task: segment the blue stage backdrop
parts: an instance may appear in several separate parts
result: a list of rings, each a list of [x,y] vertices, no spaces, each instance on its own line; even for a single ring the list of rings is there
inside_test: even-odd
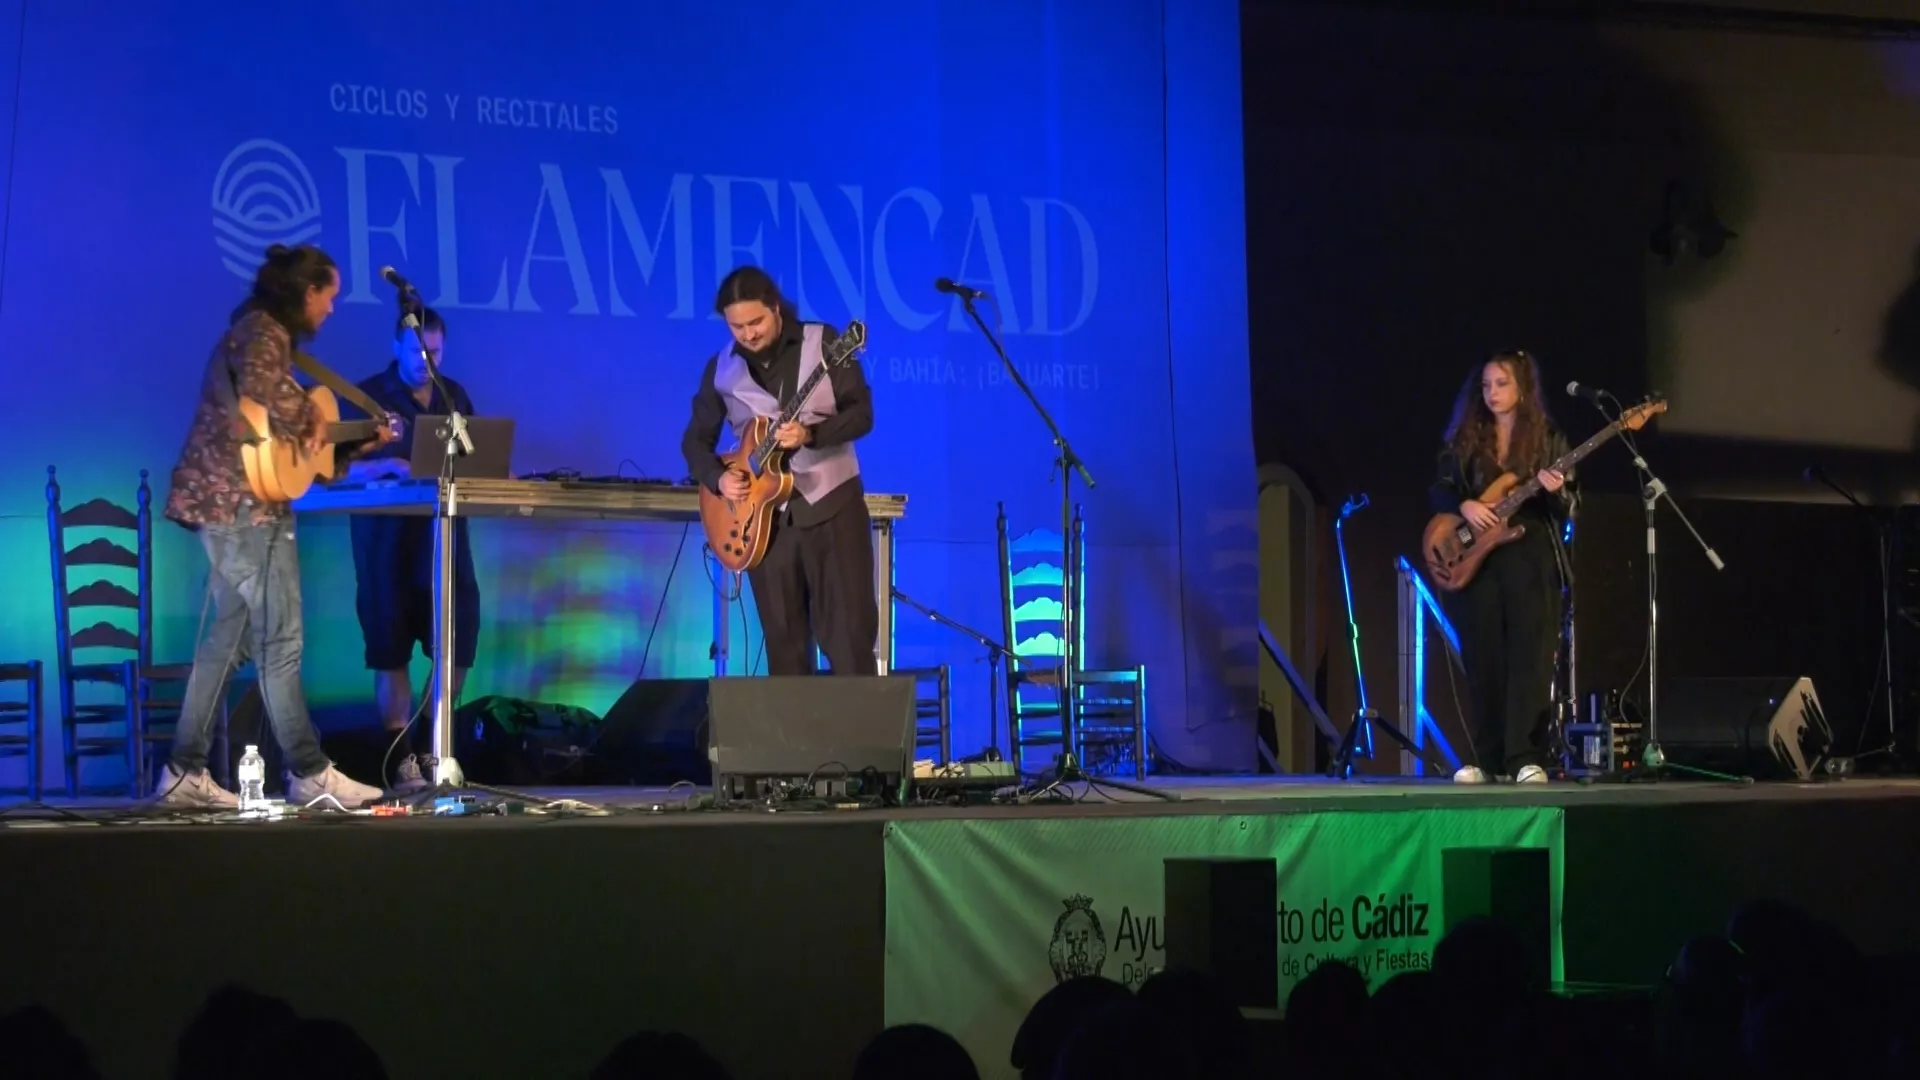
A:
[[[10,382],[0,404],[0,550],[8,561],[0,660],[54,656],[42,489],[46,464],[58,465],[67,502],[131,499],[139,469],[151,469],[158,508],[207,352],[270,242],[317,242],[343,266],[341,303],[312,351],[356,380],[386,365],[395,304],[378,268],[399,266],[450,321],[446,363],[484,413],[518,418],[514,468],[681,479],[678,443],[701,362],[728,338],[710,303],[721,275],[744,261],[766,265],[811,319],[867,321],[878,424],[860,449],[870,491],[908,494],[896,584],[925,605],[1001,638],[994,514],[1004,502],[1015,532],[1058,524],[1050,436],[937,278],[948,275],[991,291],[1009,353],[1085,459],[1099,486],[1077,492],[1090,525],[1088,664],[1147,665],[1152,726],[1162,751],[1192,766],[1249,767],[1252,760],[1255,487],[1248,415],[1237,18],[1232,0],[1099,2],[632,4],[272,4],[1,1],[0,128],[6,213],[0,259],[0,347]],[[479,665],[467,689],[605,709],[635,678],[708,674],[712,593],[697,527],[483,522],[473,530],[486,613]],[[309,694],[334,722],[373,724],[344,520],[302,524]],[[900,606],[898,664],[954,664],[957,751],[985,746],[988,672],[977,644]],[[157,660],[188,658],[198,628],[205,568],[188,533],[156,525]],[[764,670],[757,625],[735,622],[732,671]]]

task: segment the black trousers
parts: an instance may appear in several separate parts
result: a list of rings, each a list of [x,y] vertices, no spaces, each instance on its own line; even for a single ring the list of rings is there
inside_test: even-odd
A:
[[[1471,745],[1469,760],[1490,773],[1513,775],[1527,765],[1545,766],[1545,739],[1552,703],[1552,680],[1562,612],[1561,580],[1549,521],[1526,520],[1526,536],[1491,554],[1468,587],[1443,602],[1459,636],[1469,693],[1467,724]]]
[[[877,675],[876,647],[878,615],[870,518],[864,501],[855,499],[823,521],[802,526],[778,520],[765,557],[748,575],[764,635],[768,674],[776,676],[813,674],[816,642],[835,675]]]

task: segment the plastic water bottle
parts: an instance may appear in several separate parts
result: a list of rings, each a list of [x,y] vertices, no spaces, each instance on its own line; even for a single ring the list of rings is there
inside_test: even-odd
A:
[[[264,790],[265,762],[256,745],[247,745],[243,756],[238,766],[238,794],[241,812],[264,810],[268,806]]]

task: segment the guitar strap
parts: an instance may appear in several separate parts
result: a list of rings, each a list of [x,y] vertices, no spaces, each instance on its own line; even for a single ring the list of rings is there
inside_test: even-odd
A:
[[[376,403],[358,387],[331,370],[315,358],[296,348],[292,355],[294,365],[341,398],[350,402],[364,411],[369,418],[379,421],[388,418],[388,411]]]

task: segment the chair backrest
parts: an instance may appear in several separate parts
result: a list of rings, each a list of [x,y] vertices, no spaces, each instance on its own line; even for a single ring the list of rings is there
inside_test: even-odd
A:
[[[996,525],[999,554],[1004,638],[1017,663],[1024,667],[1033,660],[1057,660],[1062,656],[1063,588],[1066,580],[1063,562],[1074,573],[1075,654],[1080,666],[1084,666],[1085,621],[1085,521],[1078,506],[1073,520],[1074,550],[1067,553],[1060,532],[1040,527],[1013,537],[1003,504],[999,507]]]
[[[64,710],[71,712],[71,675],[79,650],[99,650],[122,654],[113,659],[136,659],[143,668],[151,663],[151,494],[147,470],[141,470],[134,511],[99,497],[63,510],[55,468],[49,465],[46,495],[58,661]],[[73,628],[73,612],[82,609],[130,611],[131,628],[102,617],[76,632]],[[69,547],[68,530],[93,530],[95,535]],[[75,586],[75,577],[88,579]]]

